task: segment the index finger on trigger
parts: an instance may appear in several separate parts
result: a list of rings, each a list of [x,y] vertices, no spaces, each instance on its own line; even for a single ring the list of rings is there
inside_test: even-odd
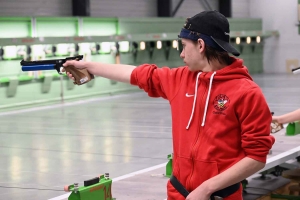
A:
[[[66,66],[73,65],[73,62],[76,62],[72,60],[68,60],[63,64],[64,68]]]

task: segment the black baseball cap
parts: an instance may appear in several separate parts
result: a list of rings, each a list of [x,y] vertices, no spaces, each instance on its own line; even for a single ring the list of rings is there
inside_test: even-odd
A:
[[[200,38],[204,40],[207,45],[212,47],[220,51],[225,51],[239,57],[240,53],[230,44],[230,32],[229,23],[226,17],[217,11],[204,11],[190,18],[187,18],[186,22],[180,33],[179,38],[183,38],[190,39],[196,41]]]

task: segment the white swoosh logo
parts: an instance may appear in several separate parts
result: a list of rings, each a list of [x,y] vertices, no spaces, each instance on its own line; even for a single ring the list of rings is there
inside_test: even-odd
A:
[[[187,93],[186,92],[186,97],[193,97],[195,95],[190,95]]]

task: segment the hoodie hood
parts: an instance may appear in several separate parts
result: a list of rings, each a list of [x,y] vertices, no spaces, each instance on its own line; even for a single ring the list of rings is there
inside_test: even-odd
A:
[[[247,68],[243,65],[243,60],[232,57],[230,58],[233,60],[232,64],[225,67],[219,70],[215,71],[216,73],[213,78],[215,82],[216,81],[224,81],[236,79],[246,78],[250,80],[252,80],[252,79]],[[209,80],[211,76],[214,72],[203,72],[201,73],[206,73],[205,79],[207,79]],[[192,72],[197,74],[200,72]]]
[[[196,104],[198,91],[199,81],[201,81],[200,78],[202,73],[206,73],[203,79],[203,81],[209,81],[209,85],[208,92],[205,103],[205,107],[203,115],[203,119],[201,125],[202,126],[206,125],[205,124],[206,116],[212,88],[212,85],[213,81],[219,82],[220,81],[225,81],[229,80],[245,78],[251,80],[252,82],[252,79],[249,73],[248,74],[248,69],[244,66],[243,65],[243,60],[232,57],[233,60],[232,64],[219,70],[210,72],[201,72],[203,71],[195,72],[190,72],[192,73],[197,74],[196,77],[195,89],[193,105],[189,121],[185,129],[189,129],[189,127],[192,121]]]

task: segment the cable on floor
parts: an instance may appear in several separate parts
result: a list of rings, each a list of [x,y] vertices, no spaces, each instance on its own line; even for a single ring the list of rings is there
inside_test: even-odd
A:
[[[41,190],[56,191],[64,191],[62,188],[61,190],[55,189],[51,189],[37,188],[30,188],[20,187],[6,186],[0,186],[0,188],[4,188],[15,189],[21,189],[36,190]]]

